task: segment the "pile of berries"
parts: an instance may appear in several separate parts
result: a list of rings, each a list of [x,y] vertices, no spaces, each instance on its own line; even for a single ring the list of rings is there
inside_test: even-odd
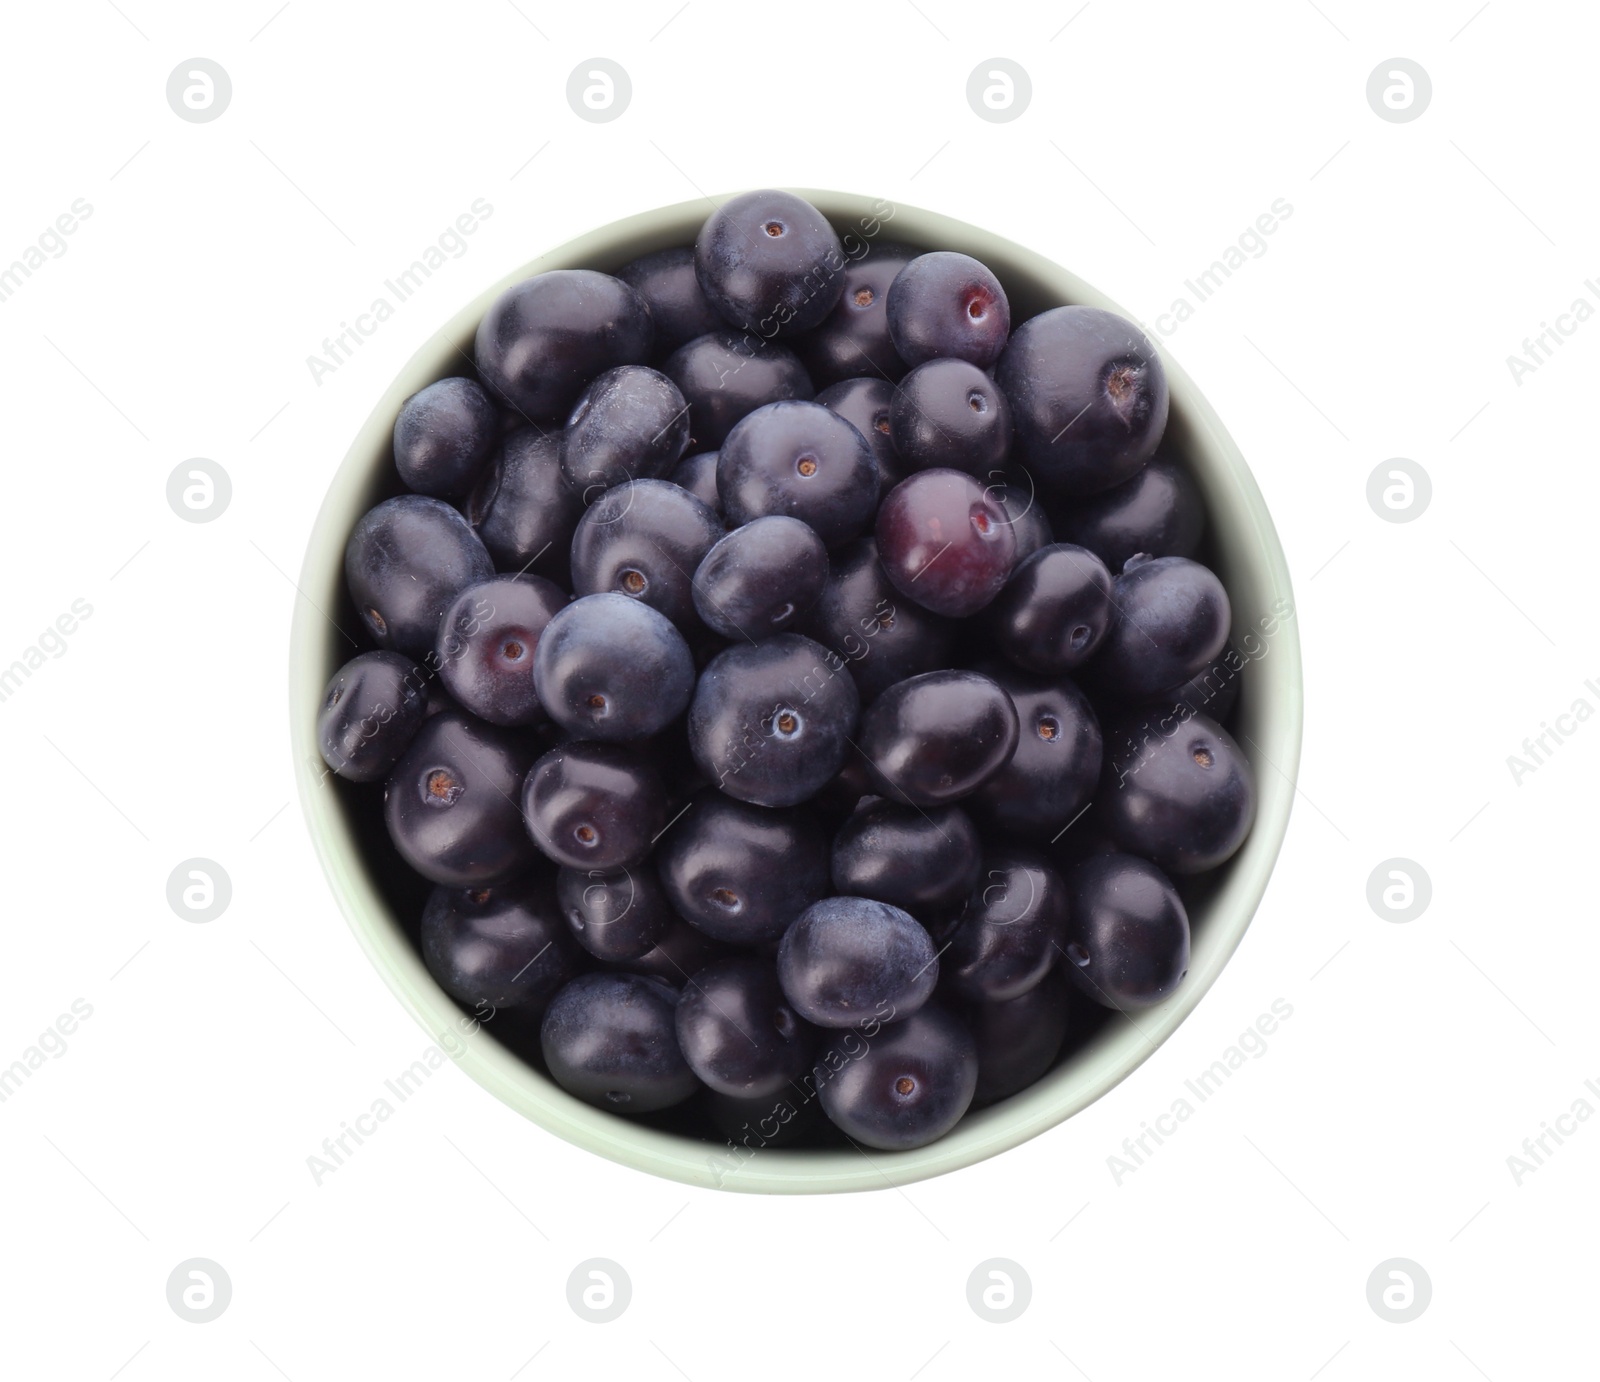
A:
[[[478,327],[474,376],[440,379],[406,401],[394,425],[393,464],[406,491],[373,506],[350,534],[344,565],[352,608],[371,645],[337,671],[320,709],[321,750],[334,773],[367,788],[394,848],[373,870],[411,869],[434,887],[420,914],[420,952],[442,988],[579,1100],[715,1138],[907,1150],[1038,1080],[1107,1014],[1162,1003],[1185,979],[1191,934],[1179,883],[1225,863],[1248,835],[1256,805],[1252,769],[1224,726],[1239,686],[1227,593],[1202,563],[1205,508],[1181,458],[1161,446],[1170,402],[1161,358],[1137,326],[1100,308],[1060,305],[1014,325],[1005,286],[978,260],[836,227],[796,195],[761,190],[714,210],[695,242],[604,271],[545,271],[505,291]]]

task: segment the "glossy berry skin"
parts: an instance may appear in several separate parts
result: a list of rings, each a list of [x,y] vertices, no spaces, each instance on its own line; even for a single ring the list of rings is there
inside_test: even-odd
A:
[[[794,634],[781,634],[756,643],[737,643],[713,659],[701,674],[689,708],[688,729],[691,752],[700,771],[723,792],[742,801],[769,807],[793,806],[812,797],[844,764],[859,715],[859,695],[837,657],[810,639]]]
[[[865,256],[848,260],[842,272],[843,291],[832,312],[813,330],[803,337],[796,348],[819,389],[851,378],[868,377],[891,383],[899,379],[907,368],[893,346],[887,319],[887,291],[897,275],[916,255],[915,249],[887,242],[874,242]]]
[[[338,670],[325,690],[318,719],[318,744],[324,760],[335,773],[349,781],[366,783],[384,780],[426,719],[426,685],[431,678],[412,660],[394,652],[372,651],[357,655]]]
[[[683,1102],[700,1087],[678,1046],[675,1027],[676,989],[660,980],[637,975],[596,972],[577,977],[560,990],[545,1013],[541,1029],[541,1049],[551,1077],[569,1093],[587,1103],[619,1113],[642,1114]]]
[[[547,877],[536,873],[495,888],[435,888],[426,905],[421,920],[421,952],[431,974],[450,995],[486,1020],[502,1009],[538,1014],[561,986],[577,975],[583,963],[560,918],[553,886]]]
[[[1151,708],[1170,708],[1186,718],[1190,714],[1206,716],[1225,727],[1238,700],[1243,672],[1249,660],[1230,642],[1218,656],[1181,686],[1159,693],[1149,701]]]
[[[1228,595],[1217,577],[1207,568],[1185,558],[1171,557],[1129,562],[1114,580],[1111,599],[1118,615],[1089,668],[1097,685],[1110,693],[1143,700],[1178,686],[1205,668],[1224,648],[1232,620]]]
[[[683,458],[667,478],[673,483],[691,493],[721,518],[721,501],[716,486],[716,470],[718,455],[717,451],[701,451]]]
[[[664,615],[628,595],[604,592],[573,601],[551,619],[535,650],[534,675],[540,702],[553,721],[575,736],[623,742],[647,739],[677,718],[687,706],[696,681],[691,653],[681,634]]]
[[[1068,673],[1087,662],[1101,646],[1115,619],[1112,576],[1100,558],[1086,548],[1067,543],[1056,543],[1038,550],[1018,564],[991,608],[994,641],[1007,658],[1026,670],[1045,675]]]
[[[856,811],[839,827],[832,842],[831,867],[834,888],[838,893],[875,899],[924,917],[961,904],[977,884],[981,862],[979,835],[965,811],[955,806],[922,810],[881,799]]]
[[[1071,988],[1058,969],[1052,970],[1042,981],[1018,997],[1009,1000],[974,1004],[963,1013],[978,1050],[978,1079],[972,1107],[984,1107],[1007,1098],[1034,1084],[1053,1067],[1070,1032],[1088,1027],[1087,1017],[1095,1011]]]
[[[1010,404],[988,374],[968,361],[956,359],[934,359],[917,366],[899,382],[890,412],[891,437],[897,454],[911,470],[941,467],[960,470],[986,481],[1004,463],[1010,448],[1012,427]]]
[[[1004,768],[1016,750],[1019,734],[1018,717],[1011,698],[993,679],[974,671],[954,669],[918,675],[888,688],[863,715],[857,742],[891,799],[923,807],[948,804],[969,795]]]
[[[528,772],[520,798],[527,831],[540,851],[560,865],[573,870],[613,872],[639,863],[648,855],[655,840],[667,823],[665,787],[655,766],[632,747],[598,741],[573,741],[548,751]]]
[[[814,606],[827,580],[829,569],[827,549],[808,525],[787,516],[773,515],[756,519],[719,538],[696,569],[693,584],[694,607],[705,624],[715,632],[734,640],[757,640],[798,627]]]
[[[1183,904],[1168,878],[1151,862],[1126,854],[1101,854],[1083,860],[1069,874],[1067,938],[1059,968],[1082,993],[1103,1007],[1130,1012],[1159,1003],[1171,995],[1188,971],[1191,932]]]
[[[404,495],[380,502],[358,521],[346,546],[344,564],[347,587],[361,621],[378,645],[419,659],[430,653],[444,612],[461,589],[494,573],[490,557],[475,533],[458,511],[440,500],[418,495]]]
[[[817,1038],[786,1001],[770,959],[746,955],[719,960],[696,973],[684,988],[675,1016],[679,1047],[698,1078],[716,1093],[738,1098],[775,1098],[810,1070]]]
[[[508,435],[471,495],[466,508],[467,516],[492,558],[497,570],[539,575],[565,586],[571,583],[569,559],[572,535],[585,509],[581,494],[568,484],[559,464],[560,432],[545,434],[532,427],[520,427]]]
[[[695,570],[725,531],[716,514],[692,494],[667,480],[646,479],[624,483],[596,497],[576,529],[572,544],[572,590],[578,597],[613,591],[657,610],[682,631],[697,628],[693,583]]]
[[[1016,541],[1016,556],[1013,571],[1035,552],[1055,542],[1053,528],[1044,506],[1035,492],[1031,477],[1024,474],[1019,477],[1008,471],[999,476],[989,475],[989,492],[1000,504],[1010,521]]]
[[[426,720],[395,767],[383,792],[385,819],[392,842],[407,864],[429,881],[459,888],[504,884],[535,863],[538,856],[522,827],[519,805],[521,785],[534,756],[524,739],[458,711],[444,711]]]
[[[940,963],[931,936],[910,914],[892,905],[866,898],[838,896],[817,901],[800,914],[784,934],[777,956],[777,975],[784,994],[795,1011],[811,1024],[831,1028],[855,1027],[874,1019],[881,1023],[898,1022],[912,1015],[931,997],[938,979]]]
[[[663,979],[675,986],[682,986],[701,968],[728,955],[729,949],[680,917],[674,915],[666,931],[651,949],[636,959],[610,963],[613,968]]]
[[[1062,506],[1055,521],[1062,539],[1094,551],[1111,571],[1119,571],[1133,555],[1193,557],[1199,548],[1207,524],[1203,500],[1186,467],[1159,454],[1129,479],[1112,488]]]
[[[617,277],[634,289],[647,304],[655,329],[655,348],[658,353],[669,352],[701,335],[721,329],[725,324],[699,286],[692,247],[678,246],[646,255],[629,263],[618,271]]]
[[[585,384],[609,368],[628,364],[641,364],[649,358],[654,340],[654,328],[645,301],[622,280],[592,270],[574,269],[541,273],[506,290],[491,306],[478,327],[475,344],[476,365],[486,387],[530,423],[565,417]]]
[[[994,274],[976,259],[955,252],[941,251],[916,256],[895,278],[886,297],[889,330],[897,353],[910,367],[938,357],[964,360],[986,369],[1000,357],[1010,330],[1010,310],[1006,294]]]
[[[1233,739],[1214,720],[1199,714],[1183,720],[1173,715],[1159,721],[1134,715],[1108,728],[1106,768],[1096,808],[1102,828],[1124,849],[1152,861],[1170,874],[1195,874],[1217,867],[1233,856],[1246,838],[1255,816],[1256,792],[1253,769]]]
[[[719,452],[718,489],[729,524],[737,526],[769,514],[785,514],[807,523],[830,548],[864,533],[879,499],[877,467],[866,439],[838,414],[814,402],[790,401],[767,404],[746,416],[730,431]]]
[[[969,806],[999,837],[1051,842],[1076,821],[1095,793],[1103,761],[1102,732],[1087,696],[1066,677],[1044,678],[1006,668],[988,667],[989,672],[1010,697],[1019,721],[1018,746],[1008,762],[975,793]]]
[[[577,399],[562,433],[559,462],[569,485],[591,505],[602,491],[630,480],[660,477],[675,467],[689,441],[688,407],[676,385],[662,373],[642,365],[627,365],[608,370],[593,380]]]
[[[843,657],[865,705],[890,686],[911,676],[949,666],[955,627],[947,620],[906,599],[890,582],[879,560],[875,542],[865,538],[832,553],[830,573],[809,623],[811,636]]]
[[[545,717],[535,690],[533,671],[537,643],[550,620],[568,602],[565,594],[553,582],[531,575],[498,576],[468,587],[458,595],[441,621],[434,664],[445,687],[460,706],[492,724],[510,726],[532,725]]]
[[[823,1052],[813,1072],[826,1115],[853,1142],[884,1151],[910,1150],[931,1143],[951,1130],[970,1107],[976,1085],[978,1065],[976,1045],[964,1024],[946,1009],[930,1005],[906,1019],[884,1027],[869,1038],[855,1032],[843,1033]]]
[[[574,941],[592,956],[605,961],[637,960],[647,954],[667,935],[677,920],[660,888],[654,870],[648,867],[610,871],[599,869],[577,870],[563,867],[557,874],[555,887],[561,915]]]
[[[783,346],[746,333],[722,330],[695,339],[672,353],[661,369],[677,386],[690,407],[691,450],[713,450],[719,448],[737,422],[757,408],[781,400],[811,400],[815,388],[798,357]]]
[[[1009,849],[995,852],[985,860],[981,878],[956,923],[939,938],[947,944],[941,955],[942,972],[950,989],[964,999],[983,1003],[1017,998],[1042,981],[1063,950],[1067,912],[1066,884],[1057,870],[1038,856]]]
[[[876,519],[876,545],[886,576],[902,595],[939,615],[966,618],[985,608],[1004,586],[1015,563],[1016,537],[1006,512],[981,481],[960,471],[938,468],[918,472],[894,488],[883,501]]]
[[[469,492],[495,448],[501,420],[493,403],[477,380],[457,377],[439,380],[406,399],[396,419],[393,438],[394,462],[404,484],[414,492],[444,499],[457,499]]]
[[[896,452],[891,435],[890,413],[895,391],[893,385],[881,378],[856,378],[842,381],[819,391],[814,400],[850,422],[867,440],[878,466],[880,495],[885,494],[910,472]]]
[[[1136,325],[1113,313],[1087,306],[1062,306],[1030,318],[1014,331],[996,370],[996,380],[1012,404],[1017,454],[1045,487],[1065,497],[1092,494],[1128,480],[1150,459],[1165,430],[1170,401],[1165,371],[1156,348]]]
[[[695,244],[695,265],[699,283],[708,300],[727,322],[763,338],[791,335],[818,325],[833,309],[843,290],[844,253],[837,234],[818,210],[803,199],[784,191],[760,190],[734,197],[713,211],[703,225]]]
[[[661,881],[675,910],[708,936],[737,945],[757,945],[778,940],[799,912],[828,893],[827,844],[815,819],[801,810],[774,810],[750,805],[709,790],[700,793],[661,841],[656,854]]]

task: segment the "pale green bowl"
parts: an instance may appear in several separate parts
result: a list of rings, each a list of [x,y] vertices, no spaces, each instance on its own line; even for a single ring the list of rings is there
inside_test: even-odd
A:
[[[1245,671],[1235,735],[1254,763],[1259,789],[1258,817],[1245,846],[1190,900],[1194,952],[1187,978],[1173,999],[1130,1020],[1118,1017],[1037,1084],[1009,1100],[970,1115],[948,1136],[920,1150],[896,1153],[767,1149],[736,1159],[717,1145],[645,1127],[581,1103],[485,1034],[461,1037],[461,1012],[432,979],[373,876],[344,792],[325,772],[316,743],[316,713],[326,682],[353,650],[332,625],[344,621],[343,551],[354,522],[381,494],[394,488],[391,448],[392,423],[403,400],[433,380],[469,371],[475,327],[493,300],[508,286],[542,270],[583,267],[613,270],[641,254],[693,241],[711,203],[699,200],[634,215],[552,249],[479,294],[421,348],[381,397],[332,479],[304,559],[291,640],[291,728],[300,794],[311,835],[340,905],[371,961],[410,1012],[466,1073],[507,1104],[559,1137],[618,1162],[689,1184],[752,1192],[792,1193],[866,1190],[914,1182],[984,1160],[1028,1140],[1081,1110],[1123,1080],[1177,1028],[1210,987],[1242,938],[1263,894],[1289,819],[1302,732],[1302,668],[1292,608],[1287,563],[1260,491],[1236,446],[1187,375],[1168,357],[1172,413],[1167,434],[1206,494],[1215,566],[1231,597],[1236,638],[1279,611],[1280,625]],[[1076,275],[1007,240],[944,215],[855,195],[797,188],[844,232],[881,220],[883,237],[926,248],[964,251],[987,263],[1006,285],[1016,323],[1049,306],[1072,303],[1119,309]]]

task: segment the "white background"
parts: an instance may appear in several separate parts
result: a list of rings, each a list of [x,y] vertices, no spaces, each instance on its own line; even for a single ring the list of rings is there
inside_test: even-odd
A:
[[[1600,324],[1587,324],[1519,386],[1505,360],[1599,275],[1591,90],[1600,19],[1592,6],[1451,3],[999,4],[620,5],[216,4],[90,0],[7,9],[2,265],[81,196],[93,215],[0,309],[8,521],[0,664],[9,664],[80,597],[94,613],[0,708],[9,889],[0,993],[0,1065],[82,998],[94,1013],[0,1110],[5,1203],[0,1367],[18,1378],[415,1377],[921,1377],[1525,1378],[1590,1368],[1598,1123],[1586,1123],[1518,1186],[1506,1159],[1598,1081],[1591,721],[1518,786],[1505,759],[1600,677],[1590,569],[1598,486],[1590,405]],[[998,1160],[901,1192],[798,1201],[693,1191],[600,1161],[542,1133],[448,1066],[319,1187],[305,1161],[426,1045],[356,947],[316,866],[293,796],[284,689],[292,584],[325,483],[373,401],[415,347],[482,286],[582,230],[655,205],[761,184],[839,187],[933,208],[992,228],[1072,267],[1148,322],[1279,197],[1293,216],[1166,344],[1217,406],[1260,480],[1290,557],[1307,669],[1305,766],[1283,857],[1248,939],[1193,1017],[1134,1077],[1077,1118]],[[335,373],[315,384],[305,360],[478,197],[494,207],[478,234]],[[1267,1048],[1120,1186],[1106,1161],[1278,998],[1294,1008]],[[1433,503],[1414,523],[1383,523],[1366,502],[1366,477],[1388,457],[1411,457],[1432,476]],[[597,54],[628,69],[633,104],[613,123],[584,123],[565,102],[567,74]],[[634,1301],[614,1325],[583,1322],[566,1303],[567,1274],[591,1256],[623,1264]],[[181,523],[164,498],[168,473],[197,455],[226,468],[234,498],[215,523]],[[1366,103],[1368,73],[1398,54],[1428,70],[1433,103],[1414,123],[1385,123]],[[229,910],[200,926],[167,907],[166,877],[192,855],[218,860],[234,883]],[[991,1256],[1023,1265],[1034,1300],[1014,1324],[984,1322],[965,1303],[968,1273]],[[165,101],[168,73],[198,55],[228,70],[233,102],[214,123],[184,123]],[[1028,69],[1033,103],[1015,122],[985,123],[966,103],[968,73],[995,55]],[[1421,863],[1435,891],[1419,920],[1393,925],[1367,906],[1367,875],[1393,855]],[[191,1256],[223,1264],[234,1298],[213,1324],[185,1322],[166,1303],[167,1274]],[[1434,1299],[1415,1323],[1381,1320],[1365,1298],[1371,1269],[1397,1255],[1426,1268]]]

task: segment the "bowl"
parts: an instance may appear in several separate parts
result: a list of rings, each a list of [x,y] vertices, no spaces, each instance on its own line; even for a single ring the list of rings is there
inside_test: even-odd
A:
[[[356,627],[343,580],[343,551],[353,524],[370,505],[400,489],[392,464],[391,431],[398,408],[414,391],[469,366],[477,323],[501,291],[538,271],[583,267],[612,270],[645,253],[692,242],[712,202],[700,198],[617,221],[548,251],[480,293],[420,348],[381,397],[332,479],[308,544],[290,641],[290,721],[299,793],[312,840],[340,907],[373,966],[440,1048],[485,1089],[550,1133],[618,1163],[692,1185],[761,1193],[845,1192],[904,1185],[984,1161],[1056,1126],[1125,1080],[1181,1024],[1207,992],[1250,925],[1279,851],[1291,809],[1302,731],[1302,670],[1287,563],[1261,493],[1239,450],[1189,377],[1165,354],[1171,401],[1166,445],[1185,459],[1207,500],[1210,560],[1231,597],[1235,635],[1255,630],[1232,731],[1256,769],[1259,810],[1250,836],[1229,863],[1184,891],[1194,933],[1189,975],[1171,999],[1130,1019],[1117,1015],[1031,1088],[964,1118],[952,1132],[924,1148],[896,1153],[768,1148],[733,1156],[725,1146],[638,1123],[582,1103],[480,1028],[468,1035],[461,1011],[425,969],[415,938],[422,893],[407,893],[390,871],[373,866],[388,847],[376,812],[358,810],[356,793],[326,771],[316,743],[316,709],[329,678],[356,649],[338,630]],[[941,214],[854,194],[793,188],[820,209],[844,235],[876,233],[917,247],[964,251],[991,266],[1007,289],[1015,322],[1065,302],[1121,310],[1078,276],[1009,240]]]

